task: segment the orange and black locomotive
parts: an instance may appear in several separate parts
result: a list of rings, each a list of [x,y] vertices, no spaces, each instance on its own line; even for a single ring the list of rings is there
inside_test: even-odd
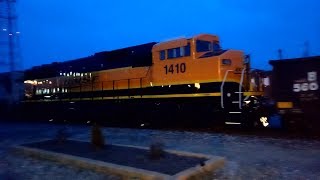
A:
[[[111,51],[100,52],[88,57],[74,60],[35,67],[25,72],[25,89],[24,112],[30,118],[37,118],[51,120],[62,120],[85,121],[98,120],[107,125],[144,126],[148,125],[155,126],[178,125],[199,126],[209,126],[214,123],[237,124],[245,123],[239,118],[220,118],[225,115],[236,116],[243,113],[248,99],[252,96],[260,96],[263,91],[257,91],[260,82],[254,82],[249,73],[250,63],[242,51],[222,49],[218,36],[206,34],[202,34],[189,38],[183,38],[157,43],[149,43]],[[224,122],[217,122],[222,119]]]

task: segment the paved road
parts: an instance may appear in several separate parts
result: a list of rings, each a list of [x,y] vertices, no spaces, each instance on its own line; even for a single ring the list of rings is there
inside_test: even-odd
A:
[[[229,135],[217,133],[190,132],[182,131],[166,131],[154,130],[115,128],[103,128],[107,143],[128,144],[132,145],[147,146],[154,141],[161,141],[166,144],[166,148],[208,154],[223,156],[229,161],[222,170],[215,172],[214,179],[320,179],[320,141],[315,140],[297,139],[283,139],[267,137],[260,137],[249,135]],[[62,128],[62,125],[44,124],[9,124],[0,123],[0,179],[118,179],[117,177],[60,165],[56,163],[48,161],[42,161],[19,155],[9,153],[9,147],[13,145],[54,137],[57,130]],[[90,140],[90,130],[89,126],[84,126],[75,125],[67,127],[73,139]]]

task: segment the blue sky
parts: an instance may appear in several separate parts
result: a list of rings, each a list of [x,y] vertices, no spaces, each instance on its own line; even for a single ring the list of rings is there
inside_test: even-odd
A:
[[[257,1],[249,0],[163,0],[159,1],[143,0],[95,0],[85,1],[47,0],[43,1],[35,0],[19,0],[17,7],[17,12],[19,16],[20,43],[25,68],[57,61],[63,61],[90,55],[95,52],[120,48],[155,41],[161,41],[172,38],[184,36],[190,36],[202,33],[216,34],[220,37],[221,45],[225,48],[242,50],[251,55],[253,68],[272,69],[268,64],[269,59],[277,59],[277,49],[282,48],[284,58],[302,57],[304,49],[304,42],[309,41],[309,55],[320,55],[320,0],[261,0]]]

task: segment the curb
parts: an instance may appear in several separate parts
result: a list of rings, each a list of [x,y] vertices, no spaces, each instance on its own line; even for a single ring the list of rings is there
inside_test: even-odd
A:
[[[117,175],[117,176],[121,176],[122,179],[142,179],[149,180],[154,179],[159,180],[161,179],[166,180],[170,180],[174,179],[183,180],[192,178],[199,178],[203,179],[209,173],[219,168],[223,167],[225,163],[225,158],[217,156],[213,156],[202,154],[170,150],[165,151],[177,155],[207,158],[208,160],[204,162],[203,166],[198,165],[182,171],[172,176],[167,174],[131,167],[100,161],[81,157],[48,151],[35,148],[31,148],[22,146],[14,146],[13,149],[16,153],[17,152],[37,158],[44,159],[58,162],[62,164],[88,169],[98,172]],[[112,144],[117,146],[130,147],[141,149],[147,149],[149,148],[139,146],[135,146],[116,144]]]

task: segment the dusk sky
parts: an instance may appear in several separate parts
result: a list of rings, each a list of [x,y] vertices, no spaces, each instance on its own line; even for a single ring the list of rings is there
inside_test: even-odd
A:
[[[25,69],[36,65],[45,64],[57,61],[64,61],[91,55],[96,52],[126,47],[154,41],[161,41],[178,37],[188,37],[201,33],[215,34],[219,36],[221,44],[224,48],[242,50],[252,56],[252,64],[253,68],[271,69],[267,62],[271,59],[277,59],[277,49],[282,48],[284,58],[302,57],[305,47],[305,41],[309,43],[309,55],[320,55],[320,0],[263,0],[259,1],[247,0],[163,0],[159,1],[143,0],[116,0],[112,1],[100,0],[81,1],[49,0],[44,1],[34,0],[19,0],[17,7],[17,13],[19,17],[19,24],[21,49]]]

